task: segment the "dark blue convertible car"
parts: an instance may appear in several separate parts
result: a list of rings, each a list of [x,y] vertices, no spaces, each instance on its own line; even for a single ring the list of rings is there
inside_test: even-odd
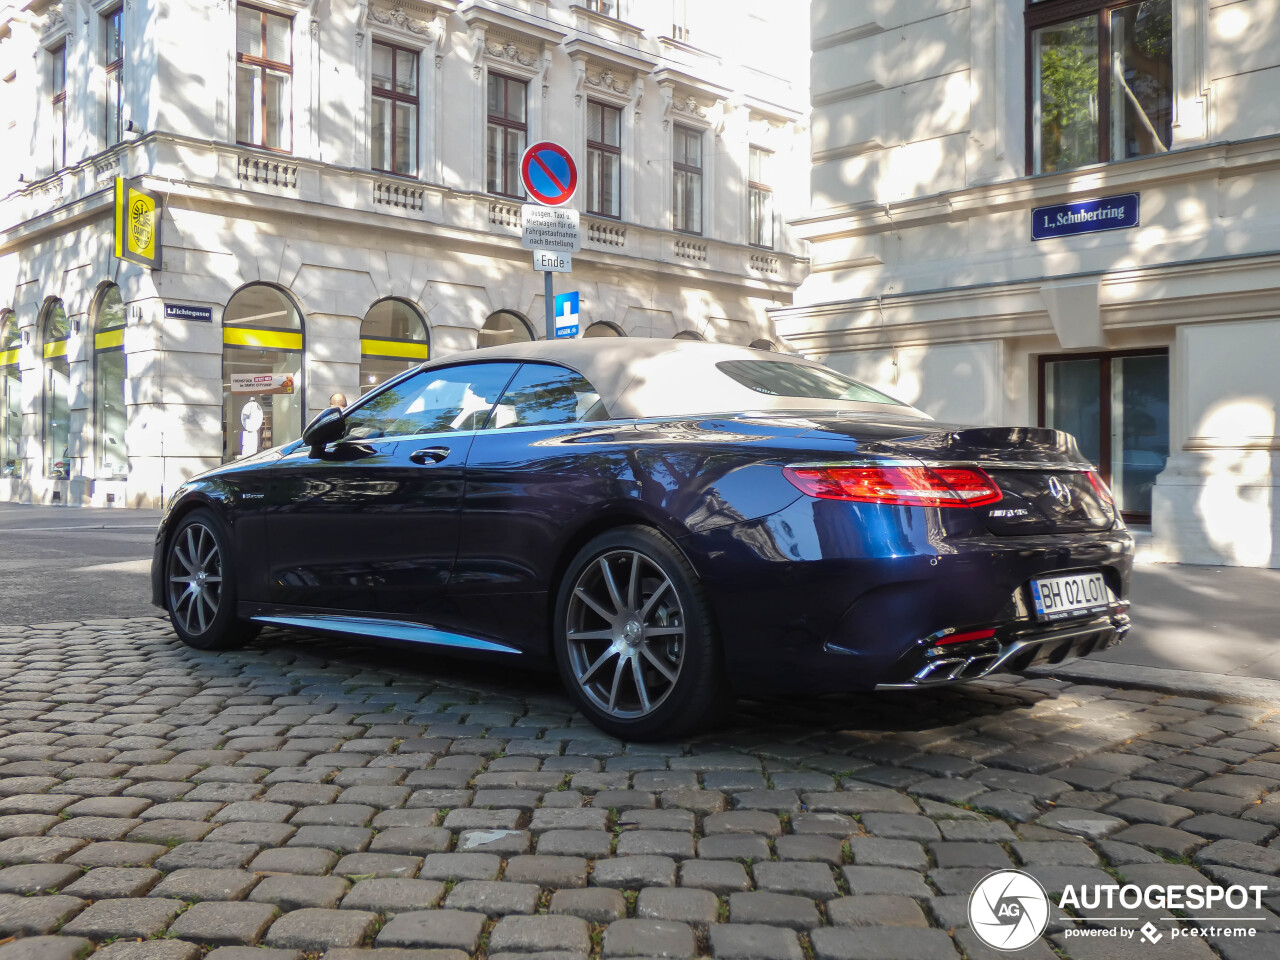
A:
[[[185,483],[170,501],[155,544],[152,592],[184,642],[205,650],[247,643],[263,623],[420,643],[455,651],[554,662],[575,702],[598,727],[628,739],[672,738],[709,723],[735,692],[826,692],[929,687],[1088,654],[1124,637],[1133,543],[1104,484],[1068,434],[1040,428],[976,428],[945,424],[814,362],[738,347],[677,340],[590,339],[490,347],[428,363],[379,387],[344,410],[331,407],[309,424],[302,440],[207,472]]]

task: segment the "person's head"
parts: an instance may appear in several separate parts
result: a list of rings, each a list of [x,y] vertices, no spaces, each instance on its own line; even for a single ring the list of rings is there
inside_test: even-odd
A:
[[[345,408],[347,405],[347,400],[344,394],[340,392],[335,392],[330,397],[328,403],[329,407],[336,407]]]

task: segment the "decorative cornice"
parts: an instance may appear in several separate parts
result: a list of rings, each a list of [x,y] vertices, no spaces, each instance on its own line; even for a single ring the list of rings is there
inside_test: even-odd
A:
[[[437,25],[431,21],[409,15],[400,5],[390,8],[385,8],[370,4],[367,8],[369,16],[377,23],[386,27],[402,31],[425,39],[432,43],[438,42]]]
[[[528,68],[535,68],[538,64],[537,57],[529,56],[511,38],[504,41],[492,42],[486,42],[485,52],[490,58],[516,63]]]

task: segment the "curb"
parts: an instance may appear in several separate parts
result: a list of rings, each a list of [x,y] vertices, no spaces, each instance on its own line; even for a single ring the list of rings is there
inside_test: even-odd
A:
[[[1280,681],[1097,661],[1077,661],[1059,666],[1029,668],[1024,674],[1117,687],[1130,687],[1175,694],[1191,694],[1222,701],[1280,707]]]

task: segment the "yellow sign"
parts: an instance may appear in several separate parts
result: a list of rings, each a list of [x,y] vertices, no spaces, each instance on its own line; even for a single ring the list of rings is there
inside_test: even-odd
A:
[[[162,207],[159,197],[142,190],[138,185],[138,181],[115,178],[114,252],[116,257],[154,269],[161,268],[161,247],[160,230]]]

